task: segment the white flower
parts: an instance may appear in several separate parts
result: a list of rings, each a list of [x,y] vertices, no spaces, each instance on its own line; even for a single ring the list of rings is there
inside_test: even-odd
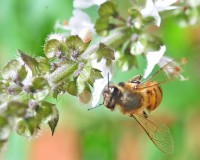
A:
[[[63,34],[59,33],[52,33],[54,34],[50,34],[47,39],[48,40],[56,39],[56,40],[60,41],[64,41],[66,38],[67,37]]]
[[[153,0],[147,0],[146,2],[145,9],[144,7],[141,11],[142,16],[145,17],[151,16],[155,18],[156,24],[159,28],[161,21],[161,17],[159,16],[159,12],[166,11],[164,10],[169,10],[177,8],[178,7],[172,6],[170,6],[176,2],[178,1],[176,0],[158,0],[154,2]]]
[[[181,75],[182,71],[181,65],[185,64],[188,61],[184,58],[182,58],[180,62],[176,61],[169,57],[165,56],[163,56],[160,60],[158,64],[160,67],[161,68],[165,66],[166,65],[168,65],[168,68],[167,66],[165,70],[164,68],[165,73],[169,76],[169,78],[173,77],[171,78],[176,78],[182,81],[186,80],[189,78],[185,78],[182,74]]]
[[[102,73],[103,78],[95,80],[94,84],[93,85],[94,89],[92,95],[92,103],[91,101],[92,108],[96,106],[100,99],[102,92],[104,88],[108,83],[108,73],[109,75],[109,80],[111,79],[112,75],[111,70],[111,66],[109,67],[106,66],[106,61],[107,60],[103,59],[99,62],[98,62],[95,60],[92,61],[92,67],[97,69],[101,70],[101,75]]]
[[[187,0],[187,3],[192,7],[196,7],[200,5],[200,0]]]
[[[147,67],[144,74],[144,78],[147,78],[152,71],[156,64],[158,64],[164,54],[166,50],[166,48],[164,45],[160,47],[160,50],[156,51],[151,51],[146,54],[147,62]]]
[[[87,8],[92,6],[93,5],[100,5],[106,1],[107,0],[74,0],[73,4],[75,8]]]
[[[55,26],[55,28],[59,28],[63,29],[68,30],[70,31],[71,35],[76,35],[80,33],[82,29],[87,28],[91,30],[93,33],[94,31],[94,24],[92,22],[90,17],[89,16],[89,15],[82,11],[78,9],[76,9],[73,11],[73,15],[70,19],[67,25],[61,25],[61,24],[57,22]]]

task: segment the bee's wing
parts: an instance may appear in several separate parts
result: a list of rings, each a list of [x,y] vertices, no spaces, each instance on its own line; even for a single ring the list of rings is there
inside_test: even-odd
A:
[[[172,139],[171,133],[168,127],[164,125],[149,119],[150,118],[145,118],[144,116],[137,114],[133,114],[132,116],[141,126],[145,131],[154,144],[162,151],[169,154],[173,152],[174,146],[173,137]]]
[[[151,76],[145,80],[140,84],[141,88],[152,87],[154,85],[159,85],[167,83],[167,82],[175,80],[176,78],[182,80],[186,80],[181,74],[183,70],[182,67],[186,62],[185,58],[181,58],[183,59],[175,60],[171,61],[166,64]],[[154,84],[148,85],[148,82],[151,82],[154,81],[158,83]],[[147,85],[142,85],[145,84]]]

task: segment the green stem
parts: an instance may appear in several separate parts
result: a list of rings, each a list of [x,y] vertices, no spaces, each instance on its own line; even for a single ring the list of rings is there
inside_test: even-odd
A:
[[[55,87],[56,86],[60,85],[63,82],[67,80],[72,73],[74,73],[74,72],[78,67],[78,63],[75,63],[71,64],[65,64],[58,68],[52,73],[48,75],[48,79],[50,80],[50,85]]]
[[[126,39],[131,36],[131,33],[129,28],[125,28],[118,30],[111,33],[110,34],[110,35],[101,40],[101,42],[109,46],[114,49],[118,48],[119,46],[123,44]],[[94,53],[95,53],[98,48],[99,48],[99,44],[95,45],[94,45],[88,48],[81,56],[81,57],[85,57],[89,56]]]

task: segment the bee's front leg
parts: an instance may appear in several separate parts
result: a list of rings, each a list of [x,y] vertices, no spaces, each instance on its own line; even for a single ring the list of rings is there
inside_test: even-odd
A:
[[[141,82],[142,76],[140,75],[138,75],[134,77],[127,82],[129,83],[133,83],[140,84]]]

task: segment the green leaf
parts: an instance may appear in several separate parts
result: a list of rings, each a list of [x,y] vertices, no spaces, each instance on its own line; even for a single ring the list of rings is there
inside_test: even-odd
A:
[[[71,35],[73,36],[69,36],[66,40],[65,44],[68,50],[69,50],[70,56],[74,57],[72,58],[77,58],[79,55],[85,51],[89,44],[89,41],[88,43],[84,43],[80,37],[76,35]]]
[[[131,69],[133,67],[137,67],[137,64],[136,57],[128,52],[129,53],[125,53],[121,55],[121,56],[117,62],[118,67],[123,71],[127,71]]]
[[[22,92],[22,88],[20,86],[16,85],[11,85],[7,87],[7,90],[10,95],[17,95],[21,93]]]
[[[36,118],[41,121],[41,122],[46,123],[48,122],[53,111],[53,109],[52,109],[55,105],[51,103],[45,101],[41,101],[43,102],[40,102],[38,106],[36,108]]]
[[[0,148],[1,150],[2,144],[1,143],[4,142],[6,142],[9,137],[11,133],[11,127],[8,123],[7,117],[0,115]]]
[[[98,18],[95,23],[95,29],[98,35],[103,36],[107,36],[108,34],[109,28],[110,28],[109,24],[109,20],[106,16],[105,18]]]
[[[27,137],[29,137],[33,135],[39,128],[39,126],[41,122],[37,119],[34,117],[27,117],[29,118],[24,118],[18,119],[17,123],[16,132],[20,135]]]
[[[22,65],[20,63],[18,60],[14,59],[15,60],[12,60],[6,64],[4,68],[2,70],[2,77],[5,79],[9,79],[18,78],[16,77],[17,75],[18,70],[20,70]]]
[[[102,4],[101,5],[98,12],[100,16],[101,17],[116,16],[117,15],[116,6],[110,1],[108,1]]]
[[[92,69],[91,64],[87,63],[81,72],[77,79],[77,85],[78,91],[78,95],[82,93],[85,88],[86,82],[88,82],[89,81]]]
[[[21,67],[18,71],[17,74],[17,80],[21,82],[25,79],[27,75],[27,71],[24,65],[22,66]]]
[[[15,101],[11,101],[7,104],[6,115],[11,116],[23,117],[26,113],[26,111],[28,108],[28,104],[23,103],[21,102]]]
[[[1,152],[7,142],[7,140],[0,140],[0,152]]]
[[[45,78],[41,77],[36,77],[32,82],[32,88],[34,92],[33,91],[34,98],[38,100],[42,100],[49,94],[50,90],[49,84],[47,80]]]
[[[31,69],[33,75],[37,75],[38,73],[38,68],[39,62],[38,64],[37,60],[30,56],[23,53],[22,51],[18,50],[18,51],[20,55],[20,56],[25,64]]]
[[[96,69],[97,68],[92,68],[91,75],[90,76],[89,83],[92,87],[94,82],[96,79],[104,78],[103,77],[100,70]]]
[[[132,17],[130,18],[135,19],[140,18],[141,20],[142,16],[140,12],[138,12],[140,11],[134,8],[130,8],[129,10],[128,8],[128,14]]]
[[[75,81],[70,81],[66,86],[66,90],[68,93],[72,95],[77,96],[78,93],[78,89],[76,83],[78,83],[74,80]]]
[[[96,52],[96,57],[98,62],[103,58],[107,59],[108,60],[114,60],[115,59],[114,54],[114,50],[108,46],[103,43],[100,43],[99,46],[98,50]]]
[[[48,124],[51,130],[52,134],[52,137],[55,131],[55,129],[57,125],[59,118],[59,113],[56,107],[54,105],[53,110],[53,112],[49,121],[48,120]]]
[[[46,41],[46,42],[44,46],[44,51],[47,58],[52,58],[59,57],[62,53],[62,49],[63,47],[61,42],[55,39],[53,39]]]
[[[33,79],[32,84],[33,88],[36,90],[41,90],[45,88],[49,88],[49,86],[48,82],[45,78],[41,77],[37,77]]]
[[[46,74],[47,70],[48,72],[50,68],[49,60],[47,58],[43,57],[39,56],[41,57],[37,57],[37,60],[39,64],[38,68],[40,72],[40,75],[42,75]]]

